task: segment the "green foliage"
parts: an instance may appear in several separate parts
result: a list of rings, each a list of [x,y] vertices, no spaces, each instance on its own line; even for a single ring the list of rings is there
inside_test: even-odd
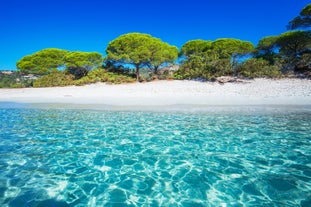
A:
[[[136,74],[137,82],[139,79],[139,69],[145,66],[148,62],[151,56],[151,52],[149,48],[150,44],[156,40],[152,36],[147,34],[134,33],[130,33],[121,36],[110,42],[106,50],[107,56],[107,60],[110,60],[127,64],[131,64],[135,66],[136,70]]]
[[[64,58],[69,52],[70,51],[60,49],[52,48],[47,48],[49,49],[44,49],[33,54],[25,56],[16,63],[16,65],[20,72],[26,74],[34,74],[43,75],[48,74],[57,69],[65,65]]]
[[[239,66],[237,70],[239,76],[243,77],[254,78],[280,78],[282,75],[277,66],[271,65],[268,61],[261,58],[252,58],[245,61],[240,65]]]
[[[251,42],[230,38],[220,38],[222,39],[218,39],[212,43],[213,53],[216,58],[221,58],[219,59],[226,58],[231,58],[232,62],[235,64],[238,58],[249,54],[253,52],[254,50],[254,46]]]
[[[278,62],[282,63],[281,67],[285,70],[296,70],[303,55],[303,54],[310,53],[311,49],[311,31],[292,31],[281,34],[277,39],[276,44],[279,48],[279,54],[282,60]]]
[[[178,48],[174,46],[172,46],[167,43],[160,41],[153,41],[153,42],[150,47],[151,53],[151,55],[148,64],[149,67],[154,69],[154,74],[157,75],[158,75],[158,70],[161,65],[172,63],[178,58]]]
[[[279,48],[281,55],[285,55],[295,57],[299,57],[300,54],[309,50],[311,46],[311,31],[292,31],[281,34],[277,39],[276,44]]]
[[[186,60],[182,62],[180,69],[174,74],[177,79],[187,78],[194,79],[198,78],[209,79],[219,76],[226,75],[232,75],[240,58],[251,53],[255,49],[252,43],[235,39],[225,38],[223,39],[219,39],[213,42],[209,41],[199,40],[188,41],[184,46],[183,44],[181,53],[186,57]]]
[[[300,15],[296,17],[292,20],[289,23],[287,27],[292,30],[294,29],[301,28],[307,28],[311,26],[311,4],[309,4],[305,7],[304,7],[300,13]]]
[[[206,80],[225,75],[232,75],[233,73],[231,66],[230,59],[220,59],[214,60],[207,62],[205,58],[201,56],[193,55],[191,55],[188,59],[183,62],[179,70],[175,71],[174,76],[177,79],[204,79]]]
[[[31,87],[33,84],[33,79],[27,78],[29,77],[24,76],[18,72],[12,72],[11,74],[7,74],[0,72],[0,88],[18,88]]]
[[[276,43],[278,39],[278,36],[268,36],[262,38],[257,45],[254,53],[256,58],[262,58],[268,61],[269,61],[270,64],[274,64],[277,57],[278,57],[277,52],[277,48]]]
[[[77,52],[72,52],[66,55],[65,58],[65,62],[66,70],[70,73],[74,75],[76,80],[81,78],[87,75],[88,72],[95,68],[97,68],[101,66],[103,61],[102,55],[100,53],[94,52],[83,52],[75,51]]]
[[[298,60],[297,59],[296,64],[295,71],[294,72],[298,74],[301,77],[306,77],[311,78],[311,50],[310,52],[302,54]]]
[[[294,31],[286,32],[278,36],[265,37],[261,39],[256,48],[255,57],[258,58],[262,58],[268,61],[272,64],[278,67],[285,73],[289,71],[293,71],[297,72],[301,71],[310,70],[310,65],[308,61],[308,57],[311,50],[311,31],[301,31],[297,30],[299,31]]]
[[[52,87],[59,86],[59,87],[71,85],[83,85],[90,84],[98,82],[105,82],[113,84],[117,84],[134,82],[135,78],[129,76],[117,74],[116,73],[108,72],[102,69],[96,69],[91,71],[87,74],[87,75],[78,80],[74,80],[74,75],[68,73],[63,71],[55,71],[47,75],[43,76],[34,82],[33,86],[36,87]]]
[[[73,75],[69,74],[69,75],[64,72],[60,71],[54,71],[49,74],[44,76],[43,76],[35,81],[34,80],[33,86],[36,87],[47,87],[64,86],[73,85],[73,79],[74,79]]]
[[[182,46],[180,54],[185,58],[181,65],[180,69],[174,73],[174,77],[178,79],[189,78],[207,78],[224,75],[238,75],[238,72],[244,76],[248,74],[253,77],[261,76],[272,77],[279,76],[278,68],[296,70],[303,68],[303,70],[310,70],[310,31],[295,31],[285,33],[278,36],[271,36],[262,38],[255,49],[253,44],[249,42],[231,38],[222,38],[215,41],[195,40],[189,41]],[[154,42],[150,44],[144,39],[153,38],[149,35],[133,33],[122,36],[123,42],[120,41],[108,49],[118,55],[114,57],[112,54],[110,60],[119,61],[132,64],[136,67],[138,75],[140,67],[153,63],[155,69],[157,68],[157,64],[151,61],[153,59],[146,60],[148,55],[153,54],[156,59],[162,54],[154,52],[160,50],[156,48],[161,48],[158,43]],[[304,18],[309,18],[311,14],[311,3],[301,11],[300,15]],[[241,64],[238,64],[252,53],[258,59],[252,59]],[[129,43],[133,43],[131,46],[135,45],[134,49],[129,49]],[[251,65],[255,66],[254,70],[248,69]],[[140,35],[144,37],[142,40],[137,40]],[[148,46],[151,50],[146,49],[145,46]],[[122,54],[118,53],[120,49]],[[259,70],[260,66],[263,69]]]
[[[228,58],[224,58],[220,59],[213,60],[209,63],[209,67],[213,78],[215,77],[233,75],[234,73],[232,66],[231,60]]]
[[[109,61],[119,62],[125,64],[129,64],[133,65],[136,69],[136,76],[137,82],[139,79],[139,75],[140,69],[147,66],[157,68],[162,64],[168,62],[172,62],[177,55],[178,52],[174,46],[170,46],[159,39],[152,36],[148,34],[134,33],[128,33],[117,38],[109,43],[106,51],[107,55],[106,60]]]
[[[302,54],[300,60],[299,60],[297,68],[300,69],[307,69],[311,71],[310,68],[311,70],[311,52],[307,53]]]
[[[271,53],[274,52],[275,48],[275,44],[278,38],[278,36],[265,36],[267,37],[263,37],[259,42],[256,47],[256,50],[261,50],[266,51]]]
[[[200,55],[204,54],[209,53],[212,47],[212,41],[200,40],[192,40],[187,42],[182,46],[180,54],[182,56],[190,57],[188,56],[192,55]]]
[[[160,72],[157,76],[158,80],[170,80],[174,79],[174,75],[172,71],[165,69],[167,70],[162,70],[161,73]]]
[[[300,13],[301,16],[311,16],[311,4],[308,4],[308,5],[304,7]]]
[[[174,76],[177,79],[196,79],[200,78],[209,79],[211,75],[209,70],[208,69],[205,59],[201,56],[197,55],[190,55],[187,60],[184,61],[179,69],[180,70],[175,71]]]
[[[126,83],[135,82],[135,78],[134,78],[130,76],[108,72],[102,69],[95,69],[90,72],[84,77],[80,79],[75,81],[75,85],[82,85],[99,82],[105,82],[113,84],[117,84]]]
[[[141,66],[145,63],[148,62],[148,58],[150,57],[151,51],[147,48],[147,44],[153,40],[153,39],[150,35],[146,34],[134,33],[130,33],[121,36],[109,43],[109,44],[106,50],[107,56],[107,60],[112,60],[122,62],[124,63],[137,65]]]
[[[20,72],[26,74],[30,74],[45,75],[57,70],[60,68],[64,67],[78,79],[86,75],[88,71],[92,70],[94,68],[101,66],[102,62],[102,55],[96,52],[70,52],[70,51],[53,48],[49,48],[37,52],[31,55],[26,56],[19,60],[16,65]]]
[[[0,73],[0,88],[19,88],[23,86],[19,83],[18,85],[18,76],[15,74],[6,74]]]

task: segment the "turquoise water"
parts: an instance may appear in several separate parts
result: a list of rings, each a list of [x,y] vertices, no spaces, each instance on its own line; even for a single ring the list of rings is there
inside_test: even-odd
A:
[[[311,110],[267,108],[210,109],[201,112],[181,111],[152,112],[63,109],[28,108],[5,104],[0,109],[1,126],[0,133],[0,206],[110,206],[168,206],[172,207],[205,206],[227,207],[248,206],[311,206]]]

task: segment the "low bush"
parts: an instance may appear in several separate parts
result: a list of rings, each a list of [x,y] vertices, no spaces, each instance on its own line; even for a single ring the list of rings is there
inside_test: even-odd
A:
[[[136,79],[130,76],[112,73],[113,72],[108,72],[102,69],[96,69],[91,71],[90,71],[87,75],[77,80],[73,80],[76,78],[71,74],[69,74],[65,72],[59,71],[55,71],[50,74],[43,76],[35,81],[33,84],[34,87],[50,87],[59,86],[78,85],[78,86],[95,83],[98,82],[106,82],[112,84],[117,84],[134,82],[137,80]]]
[[[136,79],[130,76],[121,74],[117,74],[112,72],[108,72],[102,69],[97,69],[90,71],[86,76],[80,79],[75,81],[75,85],[82,85],[99,82],[106,82],[112,84],[117,84],[135,82],[136,80]]]
[[[12,72],[11,74],[7,74],[0,72],[0,88],[18,88],[31,87],[33,84],[33,79],[30,79],[26,78],[21,74],[17,72]]]
[[[60,86],[64,86],[73,85],[74,81],[74,77],[75,76],[64,73],[66,72],[58,71],[53,71],[53,72],[38,79],[34,81],[33,86],[36,87],[49,87]]]
[[[237,71],[238,76],[242,77],[251,78],[280,78],[282,75],[277,66],[271,65],[270,65],[268,61],[261,58],[252,58],[247,60],[238,66]]]

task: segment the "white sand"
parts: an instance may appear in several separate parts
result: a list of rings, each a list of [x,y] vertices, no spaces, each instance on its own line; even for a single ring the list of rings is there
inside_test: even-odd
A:
[[[311,80],[287,79],[278,80],[256,79],[242,83],[229,83],[223,84],[206,82],[188,81],[158,81],[146,83],[137,83],[117,85],[108,85],[103,83],[99,83],[85,86],[78,86],[47,88],[4,89],[0,89],[0,102],[40,103],[82,104],[91,104],[117,106],[157,106],[180,105],[231,106],[240,105],[311,105]]]

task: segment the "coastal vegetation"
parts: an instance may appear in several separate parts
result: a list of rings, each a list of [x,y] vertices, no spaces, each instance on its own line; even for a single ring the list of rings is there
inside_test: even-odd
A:
[[[48,74],[54,70],[56,70],[61,67],[65,64],[64,59],[65,57],[69,52],[70,51],[53,48],[49,48],[37,52],[33,54],[25,56],[16,63],[16,65],[20,72],[26,74],[31,74],[44,75]]]
[[[154,74],[158,75],[158,69],[163,65],[167,64],[172,63],[177,59],[178,55],[178,48],[170,45],[157,38],[153,37],[148,34],[133,33],[129,33],[121,36],[114,40],[110,42],[106,50],[107,55],[106,60],[111,62],[115,64],[129,64],[134,66],[137,81],[139,81],[140,75],[140,69],[146,67],[154,69]]]
[[[106,57],[97,52],[72,51],[55,48],[47,48],[21,58],[16,64],[18,71],[11,74],[0,73],[0,87],[38,87],[80,85],[98,82],[106,82],[114,84],[141,81],[148,81],[156,79],[186,79],[215,80],[221,76],[233,76],[243,78],[255,78],[262,77],[266,78],[295,77],[311,77],[311,31],[307,29],[311,28],[311,3],[301,10],[300,15],[288,23],[289,31],[275,36],[265,36],[255,45],[248,41],[231,38],[222,38],[214,40],[191,40],[183,44],[179,52],[176,47],[148,34],[136,33],[130,33],[122,35],[111,41],[105,51]],[[24,78],[30,74],[36,78]],[[179,67],[173,67],[176,63]]]
[[[192,40],[184,44],[181,49],[181,55],[184,59],[179,70],[175,74],[176,79],[193,79],[198,78],[209,79],[214,78],[219,76],[230,75],[237,75],[237,68],[241,59],[246,56],[250,54],[254,49],[253,44],[249,42],[236,39],[228,38],[224,38],[220,39],[215,40],[217,41]]]
[[[291,30],[299,28],[307,28],[311,26],[311,4],[309,4],[301,10],[300,15],[296,17],[292,20],[290,21],[288,25],[288,29],[292,29]]]
[[[83,52],[77,51],[71,52],[71,51],[54,48],[47,48],[49,49],[44,49],[35,53],[24,57],[16,63],[20,74],[34,74],[38,76],[38,79],[32,81],[30,85],[34,87],[68,86],[69,85],[80,85],[98,82],[102,82],[115,83],[113,84],[132,82],[136,80],[129,74],[121,74],[109,72],[102,68],[103,58],[101,54],[97,52]],[[11,87],[6,83],[4,87]],[[17,85],[17,87],[22,87],[22,85]]]
[[[108,72],[103,69],[99,68],[91,71],[85,76],[79,79],[75,79],[75,75],[60,71],[54,71],[47,75],[43,76],[35,81],[33,82],[33,86],[36,87],[46,87],[61,86],[78,85],[82,85],[99,82],[105,82],[109,84],[117,84],[135,82],[136,79],[127,75],[118,74],[116,73]]]
[[[0,88],[18,88],[31,87],[35,76],[31,75],[23,75],[19,72],[14,71],[2,71],[4,72],[0,72]]]

